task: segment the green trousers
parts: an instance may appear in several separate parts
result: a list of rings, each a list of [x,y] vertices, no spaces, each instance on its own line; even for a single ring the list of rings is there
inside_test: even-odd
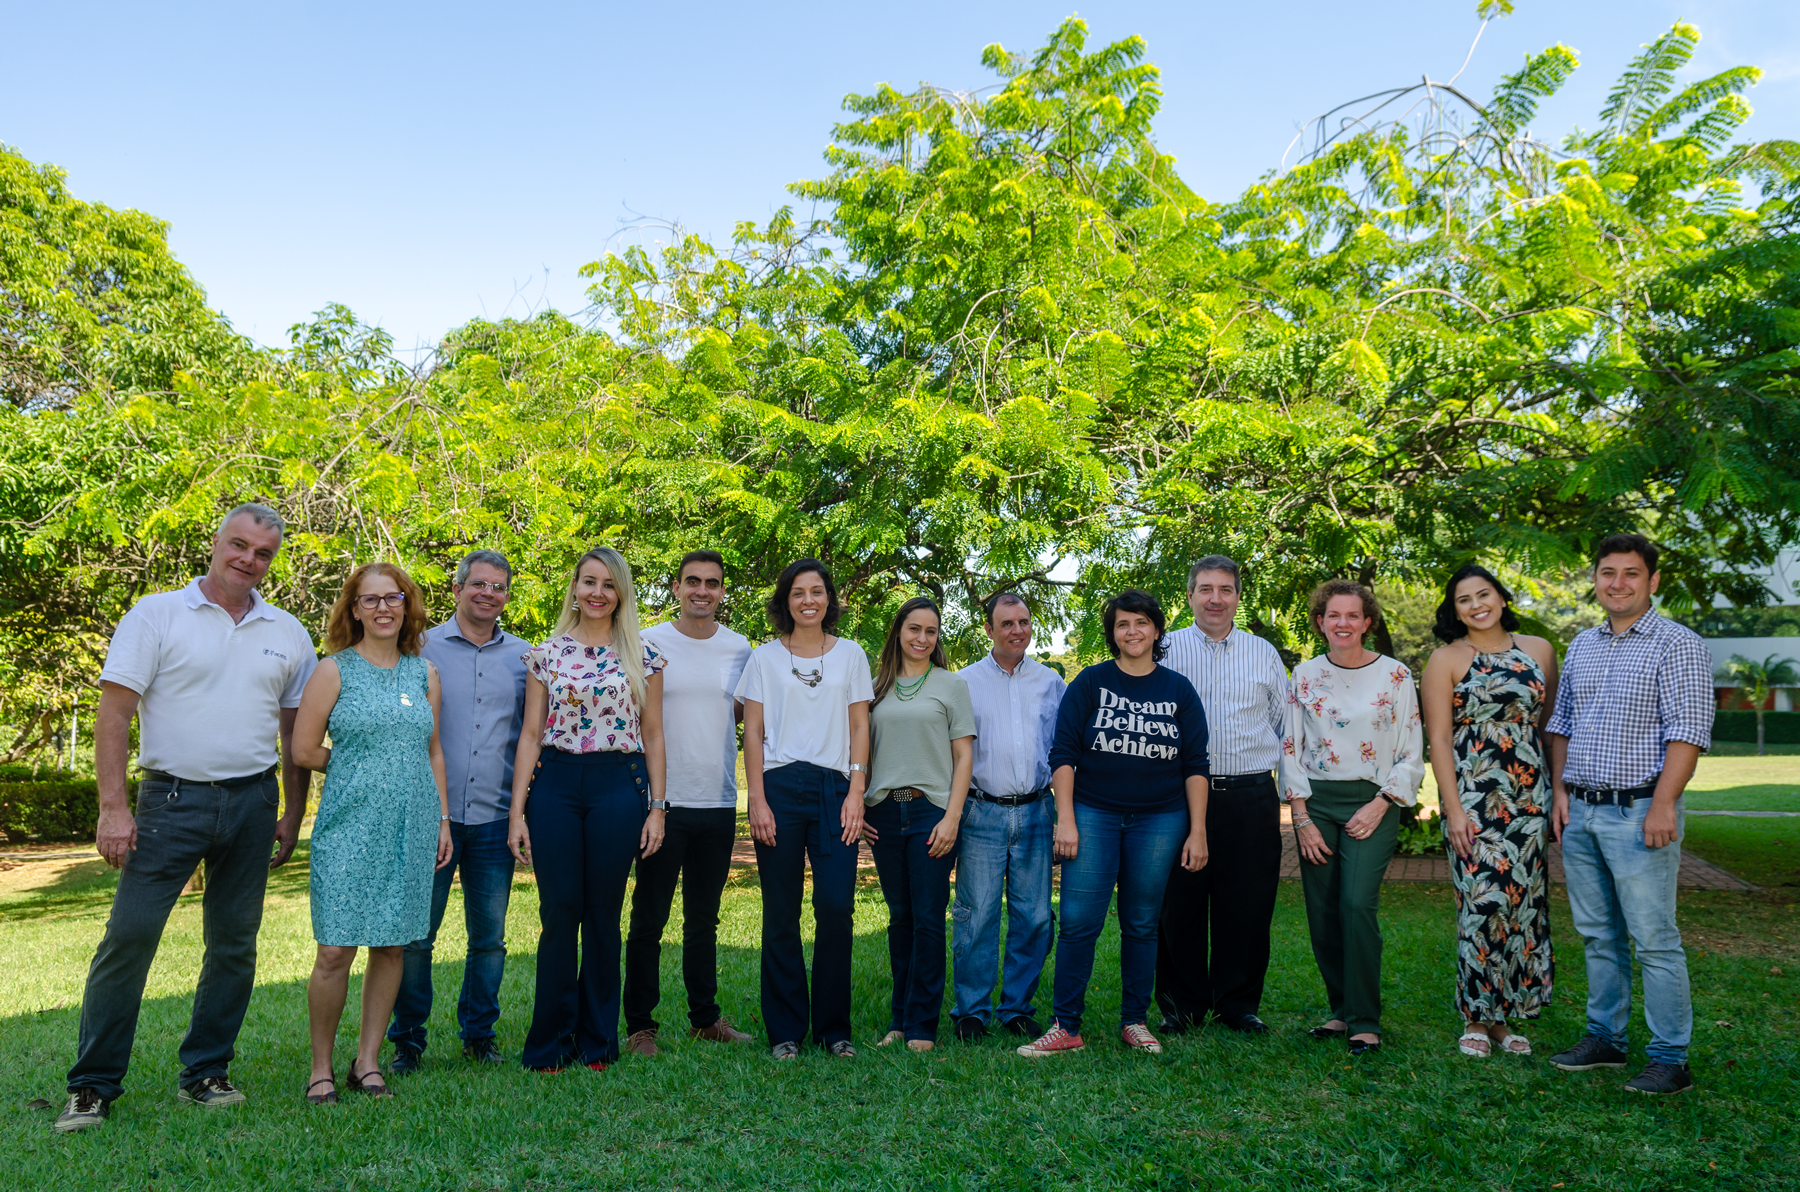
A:
[[[1391,805],[1373,833],[1365,839],[1352,839],[1343,828],[1354,814],[1378,795],[1378,785],[1364,781],[1313,781],[1306,811],[1330,852],[1324,864],[1315,865],[1302,858],[1300,864],[1304,896],[1315,961],[1325,985],[1333,1017],[1347,1022],[1351,1034],[1380,1032],[1380,971],[1383,942],[1378,921],[1380,889],[1396,846],[1401,811]]]

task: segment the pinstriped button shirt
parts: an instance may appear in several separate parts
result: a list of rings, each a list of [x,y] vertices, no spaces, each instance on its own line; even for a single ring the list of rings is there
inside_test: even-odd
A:
[[[1265,773],[1279,767],[1289,680],[1276,649],[1266,641],[1234,626],[1222,641],[1214,641],[1195,625],[1167,634],[1167,653],[1162,663],[1186,677],[1200,696],[1208,727],[1210,772],[1225,776]]]
[[[1564,783],[1596,789],[1632,789],[1653,779],[1663,770],[1667,741],[1678,740],[1709,749],[1714,719],[1712,660],[1702,640],[1694,631],[1647,610],[1627,631],[1614,635],[1606,621],[1577,635],[1566,653],[1555,706],[1545,732],[1569,738]]]

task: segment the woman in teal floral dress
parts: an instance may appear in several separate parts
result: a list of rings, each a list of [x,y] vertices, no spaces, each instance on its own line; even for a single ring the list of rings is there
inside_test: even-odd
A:
[[[328,617],[327,653],[305,688],[295,727],[294,758],[301,767],[326,773],[311,841],[311,905],[318,955],[307,987],[313,1058],[307,1100],[315,1105],[337,1101],[332,1050],[347,996],[349,970],[359,947],[368,947],[358,1050],[344,1081],[346,1088],[379,1096],[389,1095],[379,1070],[379,1051],[401,978],[403,946],[428,935],[433,873],[451,858],[444,762],[436,728],[440,702],[438,675],[419,652],[426,620],[422,594],[404,570],[380,562],[356,569]]]
[[[1520,634],[1509,591],[1486,569],[1471,564],[1452,575],[1433,630],[1446,644],[1433,653],[1423,677],[1423,707],[1442,807],[1458,910],[1458,975],[1455,1002],[1466,1024],[1457,1046],[1464,1054],[1482,1059],[1497,1049],[1516,1055],[1531,1054],[1529,1039],[1509,1029],[1508,1020],[1535,1018],[1552,997],[1553,956],[1548,922],[1546,849],[1550,799],[1548,761],[1542,729],[1550,714],[1556,678],[1555,652],[1545,639]]]

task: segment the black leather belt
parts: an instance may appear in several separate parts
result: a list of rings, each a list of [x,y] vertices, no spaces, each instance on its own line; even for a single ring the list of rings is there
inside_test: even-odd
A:
[[[1006,796],[993,795],[972,786],[968,792],[974,797],[982,801],[998,805],[1015,806],[1030,804],[1049,794],[1053,788],[1048,786],[1018,795]]]
[[[1633,788],[1617,789],[1592,788],[1573,785],[1567,787],[1570,797],[1592,805],[1614,805],[1628,807],[1636,800],[1653,796],[1660,777],[1659,775],[1647,782]]]
[[[141,781],[167,782],[174,784],[193,786],[213,786],[225,789],[236,789],[255,784],[275,776],[281,770],[278,762],[264,771],[251,775],[218,780],[198,780],[185,778],[165,772],[146,768],[140,769]]]
[[[1224,791],[1250,788],[1263,785],[1273,786],[1272,773],[1267,771],[1241,775],[1215,775],[1209,777],[1209,790]]]

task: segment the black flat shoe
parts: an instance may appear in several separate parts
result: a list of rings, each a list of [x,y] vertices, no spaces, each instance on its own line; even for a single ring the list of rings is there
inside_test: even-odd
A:
[[[335,1080],[331,1075],[314,1081],[307,1086],[305,1093],[305,1100],[312,1105],[338,1104],[339,1100],[335,1086]],[[321,1085],[332,1085],[331,1089],[323,1093],[314,1093],[313,1090]]]
[[[1255,1014],[1243,1014],[1224,1018],[1223,1023],[1230,1029],[1239,1033],[1258,1035],[1269,1033],[1270,1027]]]
[[[1322,1025],[1310,1029],[1306,1032],[1310,1038],[1323,1041],[1343,1038],[1348,1035],[1348,1028],[1332,1028]]]
[[[1379,1040],[1371,1041],[1353,1040],[1348,1043],[1348,1051],[1351,1056],[1358,1056],[1368,1053],[1381,1051],[1382,1044]]]

